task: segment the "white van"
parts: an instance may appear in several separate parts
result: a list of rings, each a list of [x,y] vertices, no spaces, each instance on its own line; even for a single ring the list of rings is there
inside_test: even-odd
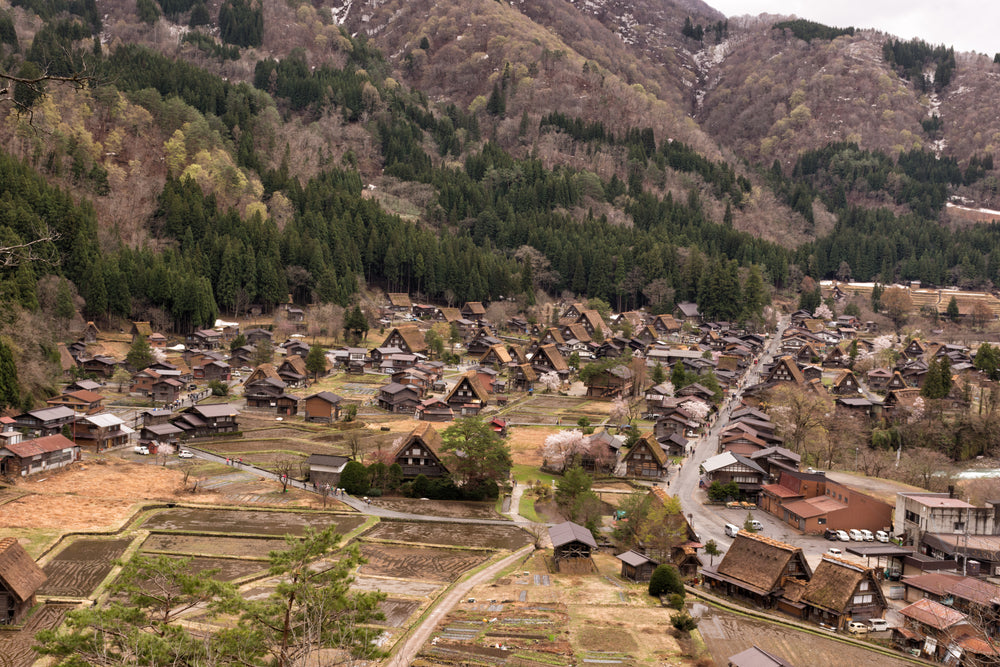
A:
[[[884,619],[870,619],[868,622],[870,630],[873,632],[880,632],[885,631],[889,629],[889,623]]]
[[[762,523],[759,520],[753,519],[749,522],[754,531],[759,532],[763,531],[764,527]]]
[[[726,535],[734,538],[741,529],[737,526],[733,524],[727,523],[724,528]]]
[[[848,532],[850,539],[854,541],[865,541],[863,534],[857,529],[850,529]]]
[[[861,529],[859,531],[862,535],[865,541],[874,541],[874,537],[873,533],[869,530],[865,529]]]

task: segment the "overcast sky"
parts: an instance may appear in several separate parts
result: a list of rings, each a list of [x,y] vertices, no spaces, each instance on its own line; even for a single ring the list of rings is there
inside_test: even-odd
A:
[[[974,51],[992,56],[1000,50],[1000,4],[992,0],[839,0],[835,2],[818,2],[814,0],[704,0],[711,6],[729,17],[747,14],[754,16],[763,13],[792,15],[837,27],[875,28],[905,39],[918,37],[934,45],[943,44],[955,47],[956,51]]]

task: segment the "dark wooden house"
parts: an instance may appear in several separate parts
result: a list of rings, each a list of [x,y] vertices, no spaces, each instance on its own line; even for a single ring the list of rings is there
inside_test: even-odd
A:
[[[430,478],[445,477],[449,472],[441,459],[440,450],[442,442],[439,434],[428,422],[418,426],[410,432],[394,454],[394,462],[401,466],[404,478],[414,478],[420,475]]]
[[[615,557],[621,561],[621,577],[630,581],[637,583],[648,582],[651,578],[653,572],[659,564],[646,556],[633,550],[630,550]]]
[[[348,457],[342,456],[317,454],[313,453],[307,458],[306,463],[309,468],[309,481],[317,485],[322,485],[329,484],[331,488],[337,488],[339,485],[340,475],[344,467],[350,460]]]
[[[331,392],[323,391],[307,397],[304,402],[304,417],[306,422],[316,422],[331,423],[340,419],[340,405],[343,399],[339,396]]]

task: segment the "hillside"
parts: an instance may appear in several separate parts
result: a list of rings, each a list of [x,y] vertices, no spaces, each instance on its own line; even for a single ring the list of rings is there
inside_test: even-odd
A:
[[[1,124],[0,236],[9,247],[36,239],[47,264],[16,255],[0,272],[4,297],[45,320],[45,341],[24,340],[23,318],[15,314],[0,329],[33,356],[31,378],[42,378],[58,332],[81,316],[114,328],[127,319],[147,319],[176,332],[210,323],[216,315],[293,301],[353,306],[369,288],[411,291],[432,302],[507,299],[528,311],[539,298],[566,293],[601,298],[618,307],[665,311],[681,300],[696,301],[710,317],[756,319],[770,294],[798,288],[803,276],[829,279],[849,265],[856,280],[906,280],[989,289],[1000,279],[1000,230],[950,221],[949,197],[988,210],[998,191],[993,162],[1000,122],[992,110],[1000,67],[984,59],[885,35],[767,17],[729,21],[704,3],[663,0],[580,2],[333,0],[325,4],[223,0],[18,1],[0,6],[1,71],[19,77]],[[718,285],[757,283],[766,283],[765,293],[720,305]]]

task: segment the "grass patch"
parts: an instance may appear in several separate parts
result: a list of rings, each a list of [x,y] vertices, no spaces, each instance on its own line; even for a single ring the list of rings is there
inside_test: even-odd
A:
[[[56,543],[62,534],[62,530],[57,528],[46,529],[26,528],[4,528],[3,533],[4,537],[13,537],[18,539],[24,548],[32,558],[37,560],[42,553],[52,545]]]
[[[538,479],[550,487],[555,482],[556,478],[554,475],[543,472],[536,467],[524,464],[515,464],[512,468],[514,476],[519,484],[529,485]]]
[[[521,496],[518,508],[518,514],[523,517],[535,523],[542,523],[542,519],[538,515],[535,510],[535,502],[536,498],[532,495],[527,493]]]

